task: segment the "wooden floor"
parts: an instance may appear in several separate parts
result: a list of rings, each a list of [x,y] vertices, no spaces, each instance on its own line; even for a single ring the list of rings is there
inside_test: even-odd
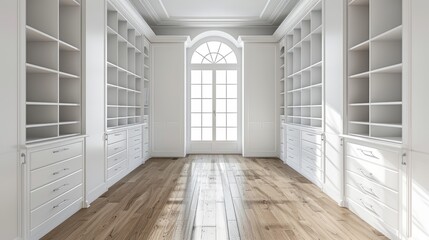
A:
[[[259,239],[263,240],[298,239],[360,239],[387,239],[346,209],[339,207],[316,187],[296,172],[277,159],[251,159],[233,155],[192,155],[182,159],[152,159],[134,171],[111,188],[87,209],[83,209],[43,238],[48,239],[74,240],[79,239],[176,239],[181,240],[190,239],[217,240],[232,239]]]

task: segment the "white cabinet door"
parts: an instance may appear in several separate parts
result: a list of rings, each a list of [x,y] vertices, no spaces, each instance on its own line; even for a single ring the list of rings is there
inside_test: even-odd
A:
[[[413,152],[412,154],[411,173],[412,178],[411,181],[412,186],[411,189],[411,211],[412,215],[411,219],[412,223],[411,235],[412,235],[411,239],[418,240],[429,239],[429,179],[428,175],[429,163],[429,154],[425,154]]]

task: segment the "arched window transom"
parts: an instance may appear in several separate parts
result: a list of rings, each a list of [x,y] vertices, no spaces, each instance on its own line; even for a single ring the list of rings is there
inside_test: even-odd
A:
[[[196,49],[192,56],[191,64],[237,64],[237,58],[235,54],[231,48],[227,45],[221,42],[217,41],[210,41],[202,44]]]

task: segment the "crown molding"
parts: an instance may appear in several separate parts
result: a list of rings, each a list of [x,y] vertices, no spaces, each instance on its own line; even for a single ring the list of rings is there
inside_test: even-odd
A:
[[[155,43],[185,43],[186,46],[190,41],[191,41],[189,36],[185,36],[163,35],[157,35],[159,36],[155,36],[155,38],[150,42]]]
[[[259,35],[257,36],[240,36],[238,39],[238,40],[241,44],[252,43],[276,43],[279,41],[272,35]]]
[[[273,35],[279,42],[281,38],[283,38],[285,34],[293,28],[312,8],[318,4],[321,0],[300,0],[298,3],[276,30]]]
[[[120,11],[126,12],[125,16],[130,23],[138,30],[150,41],[152,41],[156,36],[154,32],[151,28],[146,22],[143,18],[129,1],[117,0],[109,0],[109,2],[113,5]]]

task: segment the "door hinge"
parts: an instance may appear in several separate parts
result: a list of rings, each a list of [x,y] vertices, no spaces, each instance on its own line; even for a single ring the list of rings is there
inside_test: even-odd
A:
[[[344,138],[340,137],[340,146],[344,146]]]
[[[20,158],[21,156],[21,164],[26,164],[26,154],[25,153],[21,153]]]
[[[402,154],[402,159],[401,163],[404,167],[405,166],[407,165],[406,158],[407,154],[405,153]]]
[[[105,141],[109,140],[108,139],[108,134],[105,134]]]

